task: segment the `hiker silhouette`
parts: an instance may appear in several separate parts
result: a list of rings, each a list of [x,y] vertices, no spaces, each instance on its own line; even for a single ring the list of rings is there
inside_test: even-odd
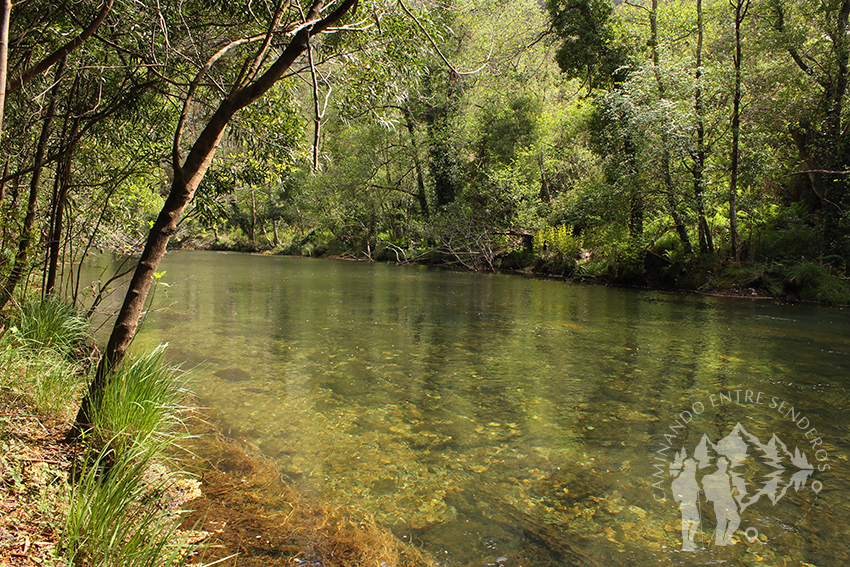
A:
[[[682,551],[692,551],[696,549],[694,540],[700,521],[700,515],[697,503],[700,489],[696,479],[696,460],[689,458],[684,461],[682,470],[672,482],[671,487],[674,499],[680,503],[679,507],[682,519]]]
[[[736,500],[733,496],[731,478],[728,469],[729,460],[725,457],[721,457],[716,460],[717,471],[702,478],[702,488],[707,500],[713,503],[716,520],[715,539],[715,545],[724,546],[734,544],[732,537],[740,524],[740,517]]]

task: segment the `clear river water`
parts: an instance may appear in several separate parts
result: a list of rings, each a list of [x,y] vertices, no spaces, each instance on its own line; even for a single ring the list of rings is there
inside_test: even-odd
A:
[[[275,462],[286,479],[303,490],[373,517],[400,537],[423,548],[445,566],[785,565],[844,566],[850,563],[850,312],[845,309],[609,288],[508,275],[457,272],[413,266],[207,252],[173,252],[161,264],[162,280],[135,346],[144,349],[168,341],[170,358],[193,370],[193,388],[201,403],[216,410],[222,430],[254,445]]]

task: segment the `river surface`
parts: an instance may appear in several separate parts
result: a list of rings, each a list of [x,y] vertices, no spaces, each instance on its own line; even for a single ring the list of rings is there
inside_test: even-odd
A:
[[[297,487],[375,518],[399,537],[424,548],[446,567],[689,564],[846,566],[850,561],[850,430],[850,313],[843,309],[606,288],[507,275],[462,273],[411,266],[205,252],[174,252],[164,259],[153,305],[134,347],[146,349],[167,341],[169,357],[194,371],[193,388],[203,404],[215,409],[225,431],[260,448]]]

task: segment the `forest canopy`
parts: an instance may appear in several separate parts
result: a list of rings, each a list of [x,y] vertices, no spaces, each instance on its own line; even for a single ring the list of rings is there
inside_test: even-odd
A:
[[[846,106],[850,1],[730,0],[637,1],[575,0],[476,2],[341,1],[300,5],[289,2],[128,2],[109,0],[69,4],[33,0],[5,4],[0,36],[2,265],[2,304],[24,289],[64,294],[91,307],[107,283],[90,288],[75,275],[84,257],[100,250],[138,256],[181,181],[186,199],[164,237],[170,247],[195,247],[462,265],[474,269],[513,269],[634,285],[711,290],[733,288],[784,297],[849,302],[850,201]],[[203,154],[196,143],[207,135]]]

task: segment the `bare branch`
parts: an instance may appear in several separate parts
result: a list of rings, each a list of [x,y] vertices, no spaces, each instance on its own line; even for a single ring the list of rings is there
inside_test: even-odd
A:
[[[812,170],[807,170],[790,173],[785,175],[788,177],[798,175],[818,174],[837,175],[850,175],[850,170],[845,170],[841,171],[818,169],[814,169]]]
[[[332,91],[332,87],[328,84],[328,90],[324,98],[324,102],[321,109],[319,103],[319,92],[318,77],[319,73],[314,62],[312,45],[308,39],[307,53],[311,76],[311,82],[314,106],[314,136],[312,152],[313,162],[313,170],[318,172],[319,162],[319,148],[321,128],[321,124],[326,111],[330,95]],[[327,77],[322,76],[323,82],[326,82]]]

